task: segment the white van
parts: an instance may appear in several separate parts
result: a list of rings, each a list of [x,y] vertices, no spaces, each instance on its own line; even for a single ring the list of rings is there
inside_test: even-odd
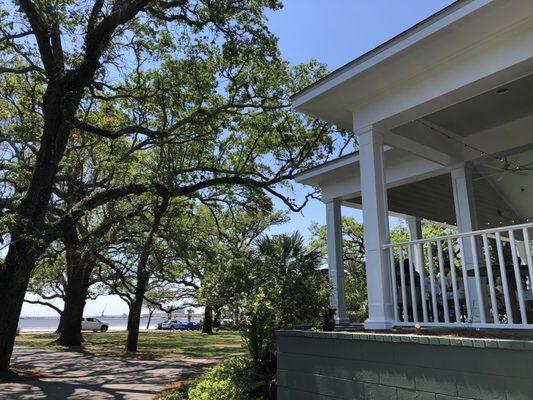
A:
[[[106,332],[109,328],[109,324],[96,318],[82,318],[82,330],[91,330],[94,332],[99,332],[97,331]]]

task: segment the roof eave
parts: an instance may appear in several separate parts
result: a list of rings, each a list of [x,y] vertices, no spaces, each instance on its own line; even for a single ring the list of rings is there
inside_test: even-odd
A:
[[[384,43],[334,71],[291,96],[293,107],[297,110],[304,112],[302,106],[309,101],[343,82],[356,76],[366,70],[410,46],[413,43],[407,43],[409,39],[413,39],[413,36],[420,33],[414,42],[417,42],[421,40],[479,8],[489,3],[494,0],[457,0],[448,6]],[[456,18],[452,18],[441,27],[440,25],[436,30],[428,29],[446,17],[456,13]],[[327,84],[337,80],[339,81],[332,85]],[[463,14],[457,11],[464,9]],[[467,9],[470,4],[472,6]]]

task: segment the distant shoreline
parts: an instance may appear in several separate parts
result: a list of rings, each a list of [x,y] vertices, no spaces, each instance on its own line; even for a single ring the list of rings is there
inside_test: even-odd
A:
[[[18,326],[22,332],[53,332],[56,330],[59,323],[59,317],[46,316],[48,317],[20,317]],[[126,330],[127,324],[127,317],[121,316],[96,316],[88,318],[96,318],[109,323],[109,331],[115,331]],[[167,317],[158,315],[159,316],[152,317],[149,330],[156,329],[158,323],[162,322],[168,319]],[[145,330],[148,320],[148,316],[142,316],[140,323],[140,329]],[[188,321],[186,316],[174,318],[180,321]],[[194,316],[191,320],[198,322],[200,318],[198,316]]]

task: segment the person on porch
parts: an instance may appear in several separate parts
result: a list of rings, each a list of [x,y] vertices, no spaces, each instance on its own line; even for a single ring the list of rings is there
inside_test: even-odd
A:
[[[443,264],[443,269],[445,293],[443,297],[442,289],[440,283],[440,273],[435,279],[435,288],[438,306],[438,314],[440,322],[444,320],[444,310],[443,299],[446,298],[448,309],[448,314],[451,320],[454,321],[459,322],[465,318],[466,312],[466,308],[464,284],[462,277],[456,265],[452,266],[456,268],[457,290],[461,315],[457,316],[455,314],[452,275],[451,268],[452,268],[449,260],[445,260]]]
[[[408,321],[413,321],[414,316],[413,313],[413,293],[414,291],[415,306],[417,309],[418,315],[422,315],[422,311],[420,299],[421,299],[421,281],[420,274],[410,266],[410,259],[404,259],[402,268],[405,281],[406,297],[406,304],[408,312]],[[401,290],[402,292],[401,285],[400,268],[396,268],[397,281],[397,285],[396,289],[398,294],[398,299],[402,299]],[[412,290],[411,281],[411,274],[413,274],[414,287]]]

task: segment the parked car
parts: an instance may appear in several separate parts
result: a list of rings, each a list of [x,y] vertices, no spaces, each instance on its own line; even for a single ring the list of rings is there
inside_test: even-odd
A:
[[[94,332],[99,332],[97,331],[105,332],[109,329],[109,325],[108,322],[102,321],[96,318],[82,318],[82,330],[91,330]]]
[[[182,330],[198,330],[201,328],[200,324],[190,321],[192,322],[183,323],[179,329]]]
[[[161,329],[166,330],[179,330],[182,324],[180,321],[174,320],[168,320],[161,323]]]

